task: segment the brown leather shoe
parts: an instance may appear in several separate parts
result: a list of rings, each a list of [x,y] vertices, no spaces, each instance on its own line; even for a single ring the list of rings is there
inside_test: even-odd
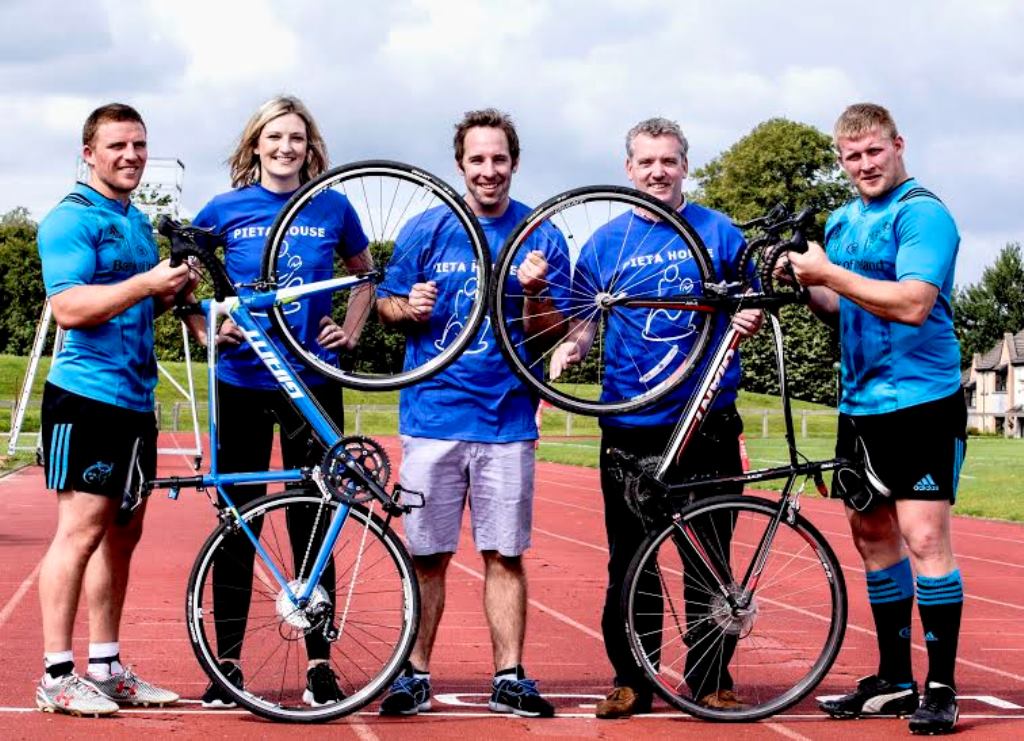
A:
[[[710,709],[727,711],[734,710],[740,710],[746,707],[733,690],[723,689],[709,693],[700,699],[700,704]]]
[[[627,717],[636,714],[650,713],[651,707],[651,697],[638,694],[635,690],[629,687],[623,686],[614,688],[605,699],[599,702],[596,707],[596,717],[602,719],[611,719]]]

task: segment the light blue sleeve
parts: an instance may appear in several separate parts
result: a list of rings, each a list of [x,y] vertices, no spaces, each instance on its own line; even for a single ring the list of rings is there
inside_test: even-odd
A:
[[[896,257],[896,278],[901,281],[910,279],[923,281],[942,289],[952,271],[959,244],[959,235],[954,221],[946,209],[941,203],[930,198],[920,198],[910,202],[900,210],[894,227],[897,239],[898,249]]]
[[[69,208],[59,208],[44,219],[38,230],[37,241],[46,293],[50,297],[70,288],[91,283],[96,269],[95,227],[92,219],[84,218],[82,212]]]

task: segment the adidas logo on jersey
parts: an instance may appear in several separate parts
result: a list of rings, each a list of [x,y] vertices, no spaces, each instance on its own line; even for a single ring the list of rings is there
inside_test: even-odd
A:
[[[916,491],[938,491],[939,487],[934,480],[931,474],[927,474],[918,482],[914,485],[913,490]]]

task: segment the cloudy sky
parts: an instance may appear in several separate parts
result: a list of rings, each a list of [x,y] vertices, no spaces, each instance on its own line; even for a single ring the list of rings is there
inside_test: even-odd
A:
[[[512,113],[520,128],[524,152],[513,196],[533,204],[572,186],[624,181],[622,135],[637,120],[656,114],[678,119],[691,141],[691,168],[709,161],[764,119],[781,116],[829,130],[837,114],[849,102],[871,100],[890,106],[908,142],[908,169],[949,204],[964,235],[957,282],[974,282],[1006,242],[1024,239],[1024,4],[1016,0],[907,0],[896,2],[709,0],[377,0],[363,3],[338,0],[0,0],[0,127],[0,212],[24,205],[39,219],[64,194],[74,178],[81,123],[91,109],[109,100],[127,101],[140,109],[148,123],[151,157],[176,157],[186,164],[182,210],[190,214],[229,185],[224,161],[249,114],[264,100],[280,92],[303,97],[322,126],[334,164],[365,158],[391,158],[419,165],[455,183],[450,147],[451,125],[466,109],[495,105]]]

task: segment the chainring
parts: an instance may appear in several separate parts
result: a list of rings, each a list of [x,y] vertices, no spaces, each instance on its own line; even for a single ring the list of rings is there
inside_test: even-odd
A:
[[[383,489],[391,478],[391,464],[388,456],[382,446],[374,439],[364,436],[348,436],[342,438],[326,452],[320,468],[324,483],[331,492],[343,501],[362,502],[375,498],[367,487],[364,479],[371,479]]]

